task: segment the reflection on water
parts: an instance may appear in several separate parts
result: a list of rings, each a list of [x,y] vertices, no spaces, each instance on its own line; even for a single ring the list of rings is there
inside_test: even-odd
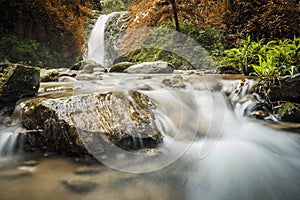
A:
[[[166,175],[164,173],[158,172],[151,174],[140,174],[140,175],[124,173],[113,170],[95,161],[77,161],[59,158],[30,158],[14,163],[1,168],[0,175],[0,188],[1,200],[26,199],[67,199],[77,200],[102,199],[184,199],[183,189],[176,180],[185,174],[180,174],[170,173]],[[37,161],[36,165],[26,167],[26,161],[34,159]]]

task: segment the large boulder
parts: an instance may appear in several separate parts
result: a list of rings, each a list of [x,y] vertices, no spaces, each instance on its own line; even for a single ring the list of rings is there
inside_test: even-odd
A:
[[[113,92],[93,94],[75,94],[64,97],[47,97],[47,99],[42,97],[32,99],[22,102],[23,109],[21,110],[23,119],[23,125],[27,130],[24,139],[24,149],[28,151],[45,150],[49,152],[57,152],[72,156],[87,156],[94,153],[106,153],[105,145],[110,144],[125,150],[137,150],[143,148],[152,148],[162,142],[162,136],[154,122],[155,118],[154,113],[155,106],[147,96],[136,91],[132,91],[127,95],[120,93]]]
[[[0,104],[13,104],[17,101],[24,97],[32,96],[36,94],[39,88],[40,82],[40,69],[35,67],[25,66],[26,65],[16,64],[5,63],[0,65]]]
[[[124,70],[124,72],[138,74],[147,74],[164,73],[173,73],[174,69],[174,65],[173,67],[170,63],[161,61],[157,61],[155,62],[146,62],[139,64],[134,65]]]

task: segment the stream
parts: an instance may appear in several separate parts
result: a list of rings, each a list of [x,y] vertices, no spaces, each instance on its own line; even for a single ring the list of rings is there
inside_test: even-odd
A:
[[[176,71],[172,74],[126,74],[102,73],[86,74],[79,72],[75,78],[69,78],[67,82],[56,82],[42,83],[37,97],[51,98],[58,99],[65,96],[76,96],[84,94],[104,93],[111,92],[128,96],[131,91],[137,91],[149,97],[154,104],[155,125],[163,135],[163,143],[156,148],[148,148],[132,151],[106,149],[108,153],[104,156],[95,155],[92,149],[88,149],[94,158],[81,158],[61,156],[49,153],[20,152],[16,150],[21,148],[22,138],[17,135],[23,131],[20,111],[22,103],[18,104],[12,117],[1,119],[0,132],[0,200],[28,199],[35,200],[41,199],[46,200],[58,199],[69,200],[128,199],[201,200],[295,200],[300,199],[300,134],[276,130],[264,125],[262,121],[251,117],[251,113],[256,104],[265,102],[257,94],[247,93],[253,84],[253,80],[242,80],[233,76],[228,79],[224,79],[219,75],[206,75],[201,71],[194,71]],[[95,40],[90,47],[89,58],[99,63],[103,64],[104,57],[103,48],[94,43],[104,38],[103,32],[97,34],[94,30]],[[94,102],[84,102],[82,109],[87,111],[90,117],[98,114]],[[109,16],[101,16],[96,26],[103,31],[105,22]],[[73,121],[79,131],[82,123],[90,119],[78,118]],[[265,119],[272,123],[276,122],[274,116],[265,109],[266,115]],[[67,117],[73,110],[66,109]],[[134,127],[126,126],[129,133]],[[122,109],[113,112],[123,113]]]
[[[235,199],[298,199],[300,194],[298,187],[300,182],[300,138],[298,134],[274,130],[262,125],[260,121],[244,116],[244,111],[256,100],[242,90],[238,92],[232,89],[237,88],[241,81],[237,80],[220,80],[214,76],[200,75],[187,75],[181,73],[186,88],[177,88],[165,86],[161,83],[171,75],[153,75],[145,77],[137,75],[104,74],[99,81],[78,81],[74,83],[42,83],[39,96],[46,96],[52,93],[66,93],[60,88],[67,87],[74,87],[78,93],[92,93],[96,91],[126,91],[137,89],[151,98],[157,106],[156,113],[157,125],[164,135],[164,143],[156,149],[149,149],[146,154],[142,151],[127,155],[123,150],[114,160],[102,158],[91,159],[61,157],[50,154],[41,155],[32,153],[4,154],[7,159],[0,161],[0,189],[1,199],[102,199]],[[2,138],[20,127],[14,115],[15,124],[5,129],[1,129]],[[224,93],[231,91],[230,96],[225,98]],[[220,82],[224,85],[220,88]]]

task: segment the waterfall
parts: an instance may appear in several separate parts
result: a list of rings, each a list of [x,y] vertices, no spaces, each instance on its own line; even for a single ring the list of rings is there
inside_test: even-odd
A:
[[[110,15],[101,15],[98,19],[91,33],[88,43],[88,60],[92,60],[104,66],[105,66],[105,29],[107,20],[110,18]]]
[[[20,111],[21,107],[19,104],[15,109],[11,117],[6,117],[5,122],[6,123],[1,123],[0,128],[0,160],[4,157],[9,157],[13,155],[17,150],[19,135],[19,134],[22,130],[21,115]]]

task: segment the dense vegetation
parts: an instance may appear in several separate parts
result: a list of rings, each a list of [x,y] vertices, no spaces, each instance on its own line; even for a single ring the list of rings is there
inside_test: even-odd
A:
[[[212,55],[219,65],[228,65],[232,67],[238,68],[245,74],[257,75],[261,78],[267,77],[287,75],[293,75],[299,71],[299,45],[300,27],[300,5],[299,1],[293,0],[266,0],[262,1],[244,0],[230,1],[232,0],[191,0],[193,1],[179,0],[176,1],[176,13],[179,20],[179,30],[176,26],[176,17],[174,17],[174,6],[172,6],[172,1],[132,1],[129,7],[132,16],[129,24],[129,28],[138,28],[144,26],[155,26],[161,28],[172,28],[178,30],[194,39],[200,44]],[[173,63],[177,68],[181,65],[186,65],[186,62],[177,56],[157,49],[142,49],[135,54],[133,61],[152,61],[156,59],[167,60]],[[138,40],[133,36],[128,42],[132,44]],[[224,47],[229,50],[223,51]],[[168,46],[169,41],[164,45]]]
[[[101,1],[89,0],[85,1],[79,0],[68,1],[64,0],[16,0],[8,1],[0,0],[0,33],[1,39],[0,60],[7,59],[13,62],[20,62],[51,67],[58,66],[68,66],[81,56],[84,42],[83,31],[83,24],[90,15],[93,8],[106,13],[128,9],[131,13],[128,29],[147,27],[170,28],[181,32],[191,37],[204,47],[214,57],[218,64],[229,65],[239,68],[246,74],[254,74],[260,76],[269,76],[271,72],[265,73],[258,69],[270,67],[269,71],[276,65],[274,72],[283,75],[290,71],[294,73],[298,72],[299,62],[293,61],[287,64],[283,63],[281,56],[274,53],[280,49],[281,54],[285,54],[299,56],[297,48],[282,47],[281,43],[298,46],[295,37],[300,37],[300,3],[296,0],[235,0],[155,0],[151,1],[141,0],[107,0]],[[131,60],[138,61],[152,61],[156,59],[167,60],[178,67],[189,64],[176,55],[156,49],[143,49],[129,55]],[[133,36],[126,39],[129,45],[133,45],[138,42],[142,42],[148,39],[138,40]],[[295,40],[287,43],[287,39]],[[284,66],[286,69],[276,69]],[[231,49],[224,52],[224,48]],[[223,58],[224,54],[228,57]]]
[[[0,35],[7,46],[1,48],[13,48],[16,43],[16,37],[20,40],[25,39],[17,48],[21,51],[26,51],[30,49],[33,43],[43,43],[39,46],[45,46],[52,55],[60,54],[60,57],[68,60],[73,59],[73,60],[81,54],[83,42],[84,42],[83,33],[83,24],[85,20],[89,15],[93,7],[96,7],[95,1],[91,0],[86,1],[76,0],[69,1],[67,0],[14,0],[8,1],[4,0],[0,0]],[[15,52],[11,50],[10,53],[15,55],[6,55],[8,59],[12,58],[17,58],[17,54],[19,51]],[[11,44],[6,40],[11,38]],[[34,54],[34,52],[29,52],[30,56]],[[22,61],[22,55],[18,60]],[[64,65],[64,63],[60,63],[60,65]],[[23,47],[25,49],[19,49]]]

